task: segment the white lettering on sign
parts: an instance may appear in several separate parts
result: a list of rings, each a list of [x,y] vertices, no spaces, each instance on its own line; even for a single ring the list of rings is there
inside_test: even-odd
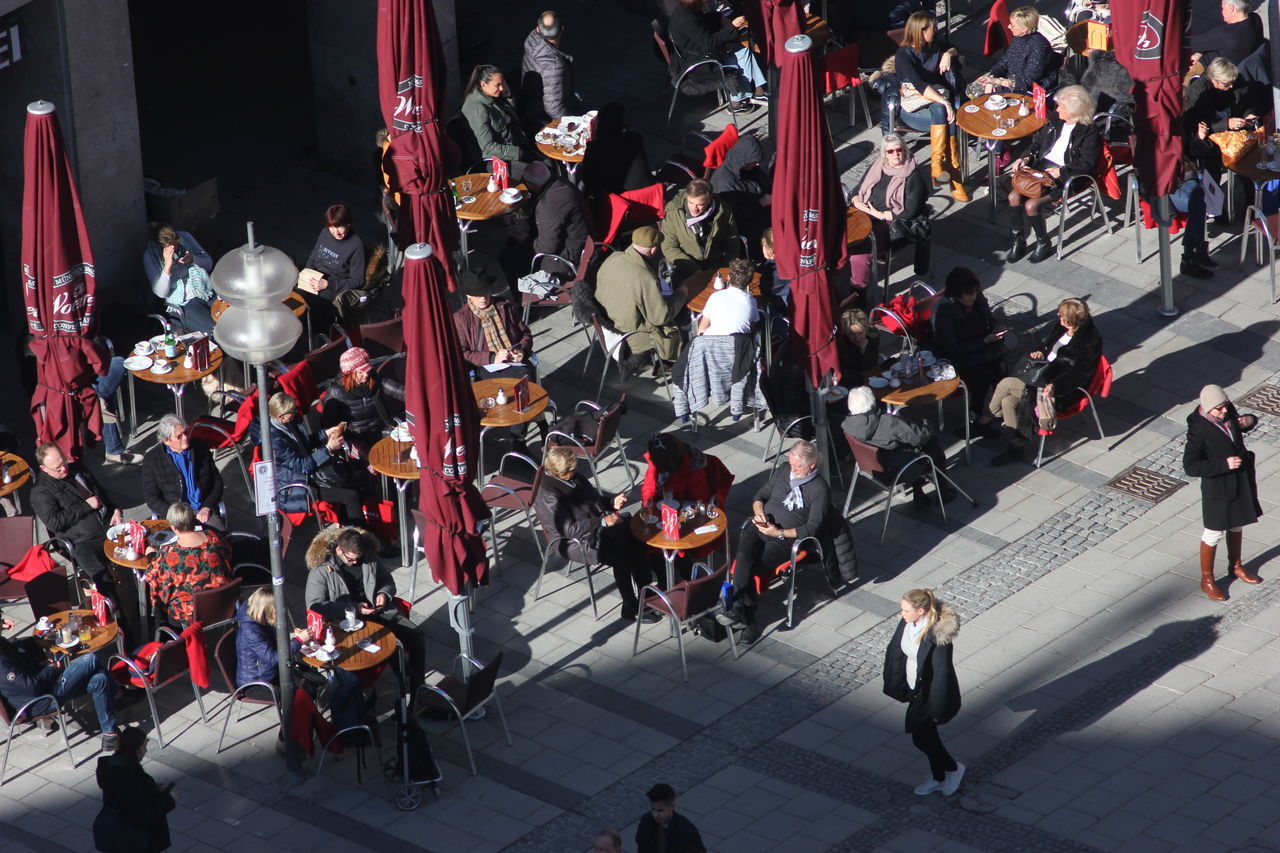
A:
[[[21,60],[23,56],[21,46],[18,22],[14,22],[5,29],[0,30],[0,69],[5,68]]]

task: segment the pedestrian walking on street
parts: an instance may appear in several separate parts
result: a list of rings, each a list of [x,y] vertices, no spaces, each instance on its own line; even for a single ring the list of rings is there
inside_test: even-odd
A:
[[[1248,585],[1260,583],[1262,579],[1244,567],[1241,559],[1243,526],[1255,523],[1262,514],[1257,494],[1254,454],[1245,448],[1243,434],[1255,428],[1258,418],[1253,414],[1239,415],[1223,389],[1218,385],[1210,384],[1201,389],[1198,408],[1187,417],[1188,429],[1183,465],[1186,474],[1200,478],[1204,529],[1200,546],[1201,588],[1213,601],[1226,601],[1228,596],[1214,579],[1214,563],[1217,547],[1226,532],[1229,571]]]
[[[949,606],[939,601],[930,589],[912,589],[901,600],[901,620],[887,648],[883,676],[885,694],[907,705],[905,730],[912,735],[912,744],[928,757],[931,775],[914,789],[915,795],[924,796],[937,791],[948,797],[958,790],[966,768],[951,756],[941,741],[938,726],[950,721],[961,708],[960,690],[953,666],[953,642],[959,632],[959,617]]]
[[[147,751],[147,735],[141,728],[127,726],[120,734],[118,747],[112,755],[99,758],[96,770],[97,783],[103,792],[103,807],[94,822],[93,829],[96,849],[105,853],[160,853],[171,846],[167,815],[177,806],[173,794],[174,782],[160,787],[140,765]]]

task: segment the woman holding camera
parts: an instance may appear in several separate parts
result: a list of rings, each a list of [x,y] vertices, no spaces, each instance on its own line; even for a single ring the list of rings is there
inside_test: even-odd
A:
[[[209,274],[213,268],[213,260],[189,232],[176,230],[168,223],[153,223],[151,227],[151,239],[144,254],[144,267],[153,292],[170,306],[181,310],[181,324],[187,331],[211,333],[215,324],[209,311],[214,295]]]

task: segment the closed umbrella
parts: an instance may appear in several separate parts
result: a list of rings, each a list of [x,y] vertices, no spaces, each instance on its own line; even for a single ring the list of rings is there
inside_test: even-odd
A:
[[[69,459],[81,457],[81,426],[86,426],[94,438],[101,438],[101,414],[92,385],[96,375],[106,374],[107,366],[103,350],[91,341],[96,324],[94,263],[82,211],[53,104],[41,100],[28,105],[24,144],[24,182],[21,255],[23,288],[31,350],[37,363],[37,386],[30,405],[38,442],[54,442]]]
[[[1141,3],[1118,3],[1112,5],[1112,30],[1117,59],[1134,79],[1136,145],[1134,151],[1134,164],[1140,184],[1149,195],[1156,197],[1160,220],[1169,224],[1171,217],[1169,196],[1181,182],[1183,143],[1181,128],[1182,99],[1181,88],[1181,70],[1185,29],[1185,0],[1145,0]],[[1168,227],[1165,223],[1159,230],[1159,250],[1162,299],[1160,315],[1174,316]]]
[[[771,138],[776,138],[778,102],[776,96],[778,91],[780,56],[783,46],[789,38],[804,31],[804,16],[799,0],[759,0],[746,8],[752,31],[760,34],[761,56],[771,92],[775,95],[769,102],[769,129]]]
[[[391,140],[382,162],[393,192],[402,194],[395,241],[402,248],[414,243],[429,243],[444,260],[443,277],[450,290],[456,290],[454,270],[449,261],[457,247],[459,240],[451,194],[447,188],[447,175],[444,168],[444,141],[440,113],[444,106],[445,58],[434,12],[427,0],[379,0],[377,30],[378,84],[380,106]]]
[[[428,244],[413,244],[406,250],[403,283],[405,329],[416,332],[407,338],[406,407],[421,470],[419,502],[427,523],[423,535],[424,554],[435,580],[445,585],[451,593],[451,620],[460,634],[463,654],[471,655],[468,601],[471,585],[485,583],[488,569],[485,545],[478,525],[490,515],[474,484],[479,444],[479,414],[467,378],[467,369],[447,306],[442,284],[445,266]]]

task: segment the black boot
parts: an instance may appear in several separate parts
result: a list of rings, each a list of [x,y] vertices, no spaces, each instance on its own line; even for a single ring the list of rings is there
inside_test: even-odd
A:
[[[914,509],[921,510],[927,508],[929,502],[924,492],[923,486],[924,482],[923,478],[912,482],[912,501]]]
[[[925,240],[915,242],[915,251],[913,272],[918,276],[928,275],[930,267],[930,242]]]
[[[1047,259],[1054,254],[1054,247],[1047,234],[1047,231],[1043,215],[1029,217],[1032,230],[1035,234],[1037,242],[1028,259],[1032,263],[1039,263]]]
[[[992,459],[992,465],[998,467],[1023,460],[1024,456],[1023,451],[1027,444],[1027,439],[1018,430],[1002,425],[1000,430],[1008,443],[1007,449]]]
[[[1021,205],[1010,206],[1009,213],[1013,242],[1005,257],[1008,263],[1013,263],[1025,256],[1027,248],[1025,229],[1025,215]]]
[[[1186,276],[1197,279],[1204,280],[1211,279],[1214,275],[1209,269],[1201,265],[1199,261],[1195,256],[1185,252],[1180,262],[1180,274]]]
[[[1191,247],[1196,265],[1210,269],[1219,267],[1218,263],[1211,258],[1209,254],[1207,242],[1201,242]]]

